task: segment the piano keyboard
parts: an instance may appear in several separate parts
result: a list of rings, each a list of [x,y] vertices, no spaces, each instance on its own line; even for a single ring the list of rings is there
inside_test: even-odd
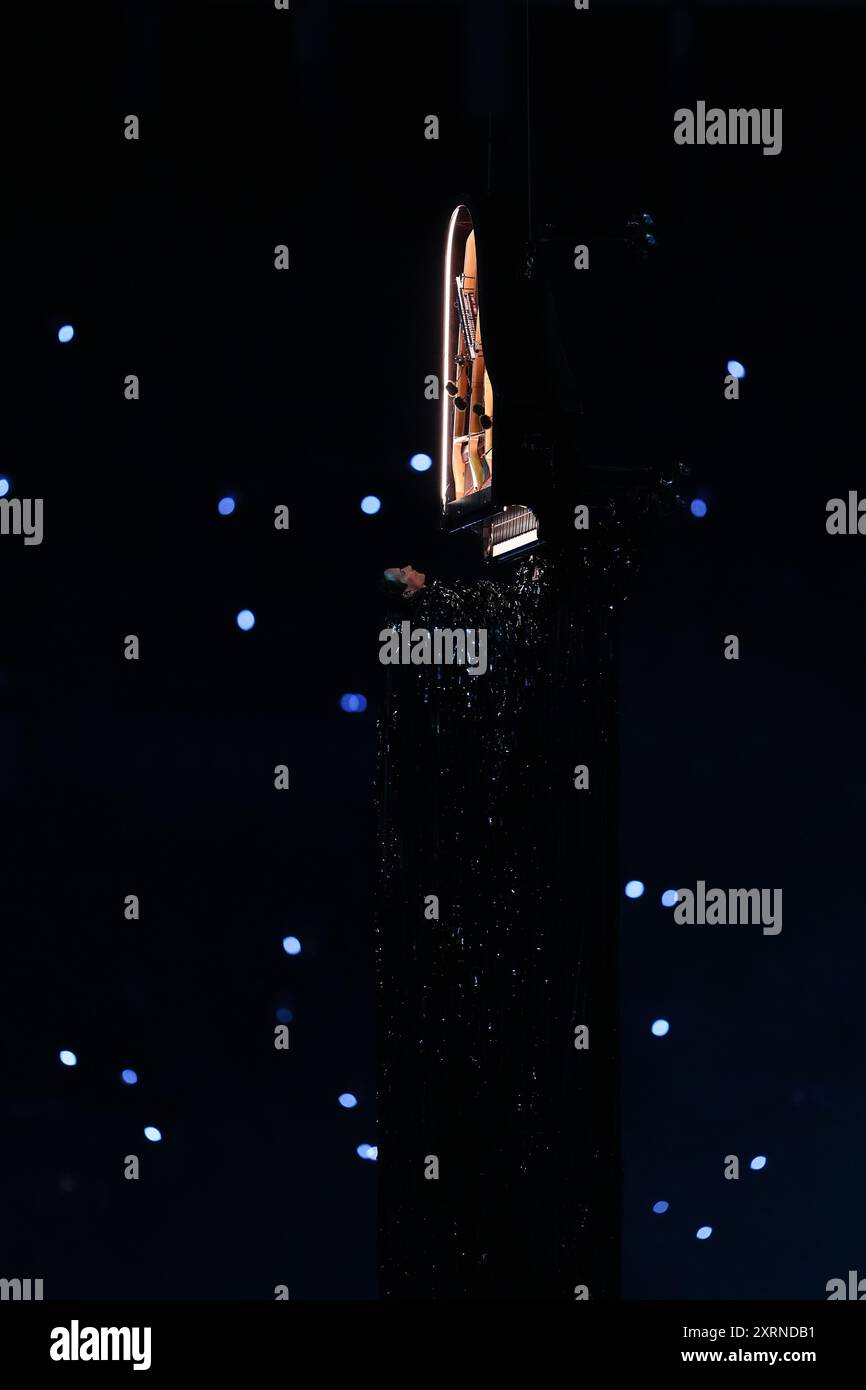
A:
[[[526,507],[512,507],[491,520],[489,524],[488,545],[488,555],[492,558],[497,558],[524,548],[528,548],[538,542],[538,521],[532,510]]]

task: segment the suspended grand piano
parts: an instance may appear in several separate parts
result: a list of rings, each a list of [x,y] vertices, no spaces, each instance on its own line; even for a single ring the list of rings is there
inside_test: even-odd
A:
[[[485,555],[490,559],[512,558],[540,543],[538,518],[525,499],[502,486],[500,476],[514,476],[514,456],[522,446],[517,434],[509,439],[499,425],[508,426],[502,394],[497,392],[482,332],[481,298],[494,281],[492,254],[484,282],[476,226],[468,206],[459,204],[450,217],[446,243],[443,292],[443,342],[440,465],[440,494],[443,526],[448,532],[470,526],[481,534]],[[500,448],[506,454],[502,467],[497,466]],[[494,463],[494,430],[497,436],[497,463]]]
[[[442,378],[439,473],[441,520],[445,532],[471,527],[480,535],[487,560],[510,560],[542,544],[566,537],[577,503],[603,506],[630,489],[648,493],[668,486],[681,471],[669,422],[683,414],[674,376],[659,342],[664,329],[653,288],[655,236],[652,215],[613,213],[559,232],[546,227],[535,241],[528,241],[524,219],[514,201],[485,198],[454,208],[447,227],[442,286]],[[592,244],[593,272],[574,271],[572,242],[583,237]]]

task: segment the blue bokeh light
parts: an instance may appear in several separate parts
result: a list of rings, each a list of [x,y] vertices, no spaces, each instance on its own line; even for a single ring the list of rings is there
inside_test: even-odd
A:
[[[276,1011],[276,1017],[279,1022],[284,1023],[289,1023],[293,1021],[294,1015],[292,1010],[287,1007],[279,1007]]]
[[[744,379],[746,372],[744,365],[736,359],[732,359],[727,362],[727,373],[738,379]]]
[[[690,511],[692,515],[698,518],[704,517],[707,513],[707,504],[703,499],[695,498],[690,504]]]
[[[696,1233],[696,1238],[700,1240],[706,1240],[711,1236],[713,1228],[710,1226],[701,1226]]]
[[[653,1204],[652,1211],[657,1214],[664,1214],[669,1208],[669,1203],[664,1200],[659,1200]]]
[[[338,1098],[340,1106],[347,1109],[355,1108],[358,1103],[357,1097],[354,1094],[347,1092],[341,1094]]]
[[[381,507],[381,503],[380,499],[372,495],[368,495],[361,500],[360,507],[363,513],[367,515],[373,515],[379,512]]]
[[[296,955],[300,953],[302,948],[300,941],[296,936],[286,936],[282,942],[283,948],[286,953],[290,955]]]
[[[378,1150],[376,1146],[372,1146],[366,1143],[362,1143],[357,1146],[356,1151],[359,1157],[366,1160],[376,1161],[378,1155]]]
[[[63,1066],[72,1067],[77,1065],[77,1057],[75,1053],[69,1050],[65,1049],[59,1052],[59,1058]]]
[[[364,695],[359,693],[348,693],[341,696],[340,703],[341,709],[348,713],[363,712],[367,707],[367,701]]]
[[[639,880],[629,880],[625,886],[625,895],[631,899],[636,899],[642,896],[645,890],[645,884]]]
[[[9,492],[11,484],[7,477],[0,477],[0,497],[4,496]]]
[[[660,1037],[667,1035],[670,1027],[669,1022],[665,1019],[656,1019],[651,1026],[651,1031],[653,1036]]]
[[[664,907],[669,908],[673,907],[677,904],[679,895],[677,889],[669,889],[664,891],[661,897],[661,902]]]
[[[414,454],[410,459],[410,466],[414,471],[421,472],[426,472],[432,467],[433,461],[429,455],[423,453]]]
[[[237,615],[236,621],[239,628],[244,631],[249,631],[255,626],[255,617],[252,611],[248,609],[242,609]]]
[[[71,324],[67,324],[60,327],[57,334],[58,340],[63,344],[70,342],[74,336],[74,328]]]
[[[138,1075],[133,1069],[127,1068],[121,1072],[121,1078],[124,1083],[128,1085],[133,1085],[138,1083]]]
[[[758,1155],[753,1157],[750,1163],[750,1168],[755,1171],[763,1170],[767,1163],[767,1158],[763,1155]]]
[[[218,511],[220,515],[225,516],[230,515],[234,512],[236,504],[234,498],[230,496],[225,496],[218,501]]]
[[[160,1130],[154,1126],[147,1125],[144,1129],[144,1136],[150,1141],[155,1143],[162,1141],[162,1134]]]

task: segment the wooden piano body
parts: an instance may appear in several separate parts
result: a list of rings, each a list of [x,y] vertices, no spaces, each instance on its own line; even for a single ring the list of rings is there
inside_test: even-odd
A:
[[[497,403],[482,336],[482,299],[485,281],[480,277],[477,229],[469,208],[462,204],[453,210],[448,226],[443,283],[443,341],[440,462],[440,492],[443,524],[447,530],[472,527],[480,532],[488,559],[510,558],[538,542],[538,524],[533,512],[518,499],[503,500],[496,490],[493,448]]]

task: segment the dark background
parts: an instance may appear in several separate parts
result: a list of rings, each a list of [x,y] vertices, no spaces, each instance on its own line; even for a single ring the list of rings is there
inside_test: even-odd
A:
[[[424,377],[439,370],[439,263],[450,209],[486,178],[488,108],[521,120],[525,93],[508,46],[523,21],[493,5],[208,3],[10,8],[3,44],[2,472],[16,496],[45,499],[44,544],[0,537],[0,899],[4,950],[0,980],[0,1277],[44,1278],[46,1298],[270,1298],[279,1282],[296,1298],[375,1298],[375,1166],[355,1153],[375,1136],[375,1006],[371,918],[375,871],[373,792],[381,566],[409,562],[445,573],[478,567],[474,538],[439,539],[434,477],[407,469],[412,452],[436,453],[437,405],[424,399]],[[535,207],[577,240],[597,204],[651,207],[671,296],[645,367],[663,415],[687,418],[692,490],[709,512],[667,525],[651,544],[629,604],[623,679],[623,874],[648,886],[622,913],[627,1298],[823,1298],[826,1281],[864,1265],[862,931],[858,917],[863,830],[862,540],[826,536],[825,501],[862,484],[862,50],[866,31],[861,6],[610,5],[593,0],[588,14],[561,3],[530,6]],[[784,929],[676,927],[658,895],[701,878],[710,885],[784,888]],[[783,150],[675,147],[672,111],[701,99],[718,106],[784,107]],[[629,391],[613,376],[601,387],[614,432],[630,410]],[[727,358],[747,366],[738,403],[721,398]],[[275,1010],[292,1009],[290,1053],[273,1051]],[[345,691],[366,693],[366,713],[340,711]],[[725,634],[741,636],[741,661],[722,660]],[[724,1155],[742,1157],[740,1182],[723,1181]],[[124,1155],[140,1154],[141,1180],[123,1180]],[[126,114],[140,115],[141,141],[122,139]],[[141,401],[123,400],[126,374],[141,376]],[[123,919],[126,894],[141,895],[141,921]],[[273,507],[290,506],[291,531],[273,530]],[[291,791],[274,791],[273,768],[291,767]],[[273,269],[274,245],[290,246],[291,270]],[[128,633],[140,636],[141,660],[122,659]],[[440,140],[423,139],[427,114],[440,116]],[[358,510],[367,492],[383,499],[376,517]],[[243,606],[257,614],[248,634],[234,624]],[[289,932],[304,946],[292,959],[280,947]],[[224,493],[238,499],[232,517],[216,514]]]

